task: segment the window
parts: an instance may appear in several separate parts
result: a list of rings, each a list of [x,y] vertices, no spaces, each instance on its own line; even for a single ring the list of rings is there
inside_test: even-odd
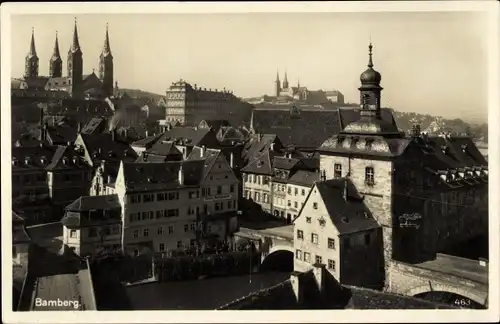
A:
[[[288,192],[287,190],[288,194],[292,194],[292,192],[291,187],[288,187]]]
[[[328,238],[328,248],[331,249],[335,249],[335,240],[331,238]]]
[[[70,230],[70,237],[72,238],[76,238],[77,237],[77,233],[76,230]]]
[[[179,210],[177,209],[169,209],[168,211],[167,209],[166,217],[175,217],[179,216]]]
[[[177,248],[182,248],[183,246],[183,242],[181,241],[177,241]]]
[[[152,194],[144,194],[143,197],[143,201],[146,202],[150,202],[154,201],[154,195]]]
[[[318,264],[322,264],[322,257],[318,255],[316,255],[315,259],[315,263]]]
[[[218,195],[222,194],[222,186],[217,186],[217,193]]]
[[[302,260],[302,251],[298,249],[296,251],[296,259],[298,260]]]
[[[148,213],[146,212],[142,212],[142,220],[146,220],[148,216]]]
[[[314,202],[313,204],[313,208],[316,209],[318,209],[318,205],[317,202]]]
[[[307,223],[311,223],[311,217],[306,217],[306,221]]]
[[[194,213],[194,208],[190,206],[189,205],[187,212],[188,215],[193,215]]]
[[[169,225],[168,228],[168,233],[171,234],[174,232],[174,226],[173,225]]]
[[[163,243],[159,243],[159,251],[161,252],[165,251],[165,244]]]
[[[232,201],[228,201],[228,209],[231,209],[232,207]]]
[[[310,253],[306,252],[305,251],[303,255],[304,257],[304,261],[306,262],[310,262]]]
[[[334,178],[341,178],[342,176],[342,166],[343,165],[335,163],[337,164],[334,164]]]
[[[143,229],[143,235],[144,237],[148,237],[149,233],[148,228],[144,228],[146,229]]]
[[[314,244],[318,244],[318,235],[314,233],[312,233],[311,236],[311,242]]]
[[[131,195],[131,203],[140,203],[141,201],[141,196],[139,195]]]
[[[189,226],[190,225],[186,224],[184,226],[184,231],[187,232],[189,231]]]
[[[192,223],[191,225],[190,223],[190,229],[191,231],[195,231],[196,229],[196,223]]]
[[[297,239],[298,239],[302,240],[303,238],[303,231],[301,230],[297,230]]]
[[[221,207],[222,203],[216,202],[214,206],[215,210],[218,211],[222,209]]]
[[[179,192],[172,192],[168,193],[168,200],[178,200],[179,198]]]
[[[330,259],[328,261],[328,269],[335,271],[335,261]]]
[[[157,201],[164,201],[165,199],[165,194],[163,193],[158,193],[157,196]]]
[[[291,207],[291,202],[289,199],[287,203],[288,207]]]
[[[371,234],[367,233],[363,235],[365,236],[364,237],[365,245],[370,245],[370,235]]]
[[[153,211],[149,211],[148,213],[150,221],[151,220],[155,219],[154,218],[154,212]]]
[[[164,231],[162,226],[159,226],[157,231],[158,235],[160,235],[164,234]]]
[[[296,200],[294,203],[294,208],[298,208],[298,203]]]
[[[365,170],[365,183],[369,185],[373,185],[374,183],[374,168],[372,167],[366,167]]]
[[[134,230],[133,233],[133,238],[138,238],[138,230]]]
[[[235,192],[235,185],[230,185],[230,191],[231,193]]]
[[[302,189],[301,192],[302,196],[305,196],[305,189]]]
[[[133,251],[134,256],[138,256],[139,254],[139,250],[138,249],[134,249],[134,253]]]
[[[89,230],[88,236],[91,237],[96,237],[97,235],[97,229],[93,227],[90,227]]]
[[[264,185],[268,185],[269,183],[269,177],[265,176],[263,176],[263,183]]]
[[[195,239],[191,239],[190,242],[190,246],[192,247],[196,246],[196,240]]]
[[[294,194],[295,196],[298,195],[298,188],[295,188],[294,190]]]

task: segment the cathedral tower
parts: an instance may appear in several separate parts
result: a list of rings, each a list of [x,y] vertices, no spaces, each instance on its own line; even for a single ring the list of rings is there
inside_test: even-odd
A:
[[[103,84],[103,92],[105,96],[109,96],[113,95],[113,79],[114,81],[113,74],[113,58],[110,47],[108,28],[108,25],[106,25],[106,31],[104,44],[99,60],[99,77]]]
[[[73,36],[73,42],[68,52],[67,68],[68,72],[68,77],[70,78],[73,98],[78,98],[83,96],[82,86],[83,80],[83,54],[80,47],[78,35],[77,24],[75,19],[74,31]]]
[[[30,50],[28,54],[25,59],[25,78],[34,78],[38,77],[39,67],[39,59],[36,52],[34,34],[34,30],[32,27],[32,33],[31,37]]]
[[[287,77],[287,73],[285,70],[285,74],[283,84],[283,89],[288,89],[289,87],[289,85]]]
[[[276,97],[279,97],[281,90],[281,83],[279,77],[279,71],[277,71],[276,79],[275,84],[275,93]]]
[[[62,60],[60,55],[57,32],[56,31],[56,35],[54,48],[52,56],[49,63],[49,76],[54,78],[57,77],[62,77]]]

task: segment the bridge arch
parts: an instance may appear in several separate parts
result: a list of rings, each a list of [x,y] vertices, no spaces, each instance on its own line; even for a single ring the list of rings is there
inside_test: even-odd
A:
[[[289,271],[293,271],[294,253],[293,246],[279,245],[277,246],[272,246],[267,253],[263,254],[260,267],[261,270],[268,270]]]
[[[436,283],[424,285],[415,287],[407,291],[404,295],[412,296],[414,297],[420,294],[432,292],[443,292],[450,293],[467,298],[483,306],[487,306],[487,297],[482,297],[467,289],[460,288]]]

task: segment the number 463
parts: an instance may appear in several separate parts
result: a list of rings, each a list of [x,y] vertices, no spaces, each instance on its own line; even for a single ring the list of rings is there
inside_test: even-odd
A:
[[[456,299],[454,303],[456,305],[460,307],[469,306],[470,306],[471,302],[469,299]]]

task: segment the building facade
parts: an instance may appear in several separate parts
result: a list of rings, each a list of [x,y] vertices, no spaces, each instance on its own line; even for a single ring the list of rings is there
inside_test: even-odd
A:
[[[231,125],[240,125],[243,121],[248,120],[251,112],[252,106],[236,97],[230,90],[222,89],[224,90],[200,88],[196,84],[193,86],[182,79],[173,83],[166,92],[165,101],[165,115],[166,121],[172,123],[177,121],[184,125],[192,126],[196,126],[203,120],[207,120],[224,119],[229,121]]]

